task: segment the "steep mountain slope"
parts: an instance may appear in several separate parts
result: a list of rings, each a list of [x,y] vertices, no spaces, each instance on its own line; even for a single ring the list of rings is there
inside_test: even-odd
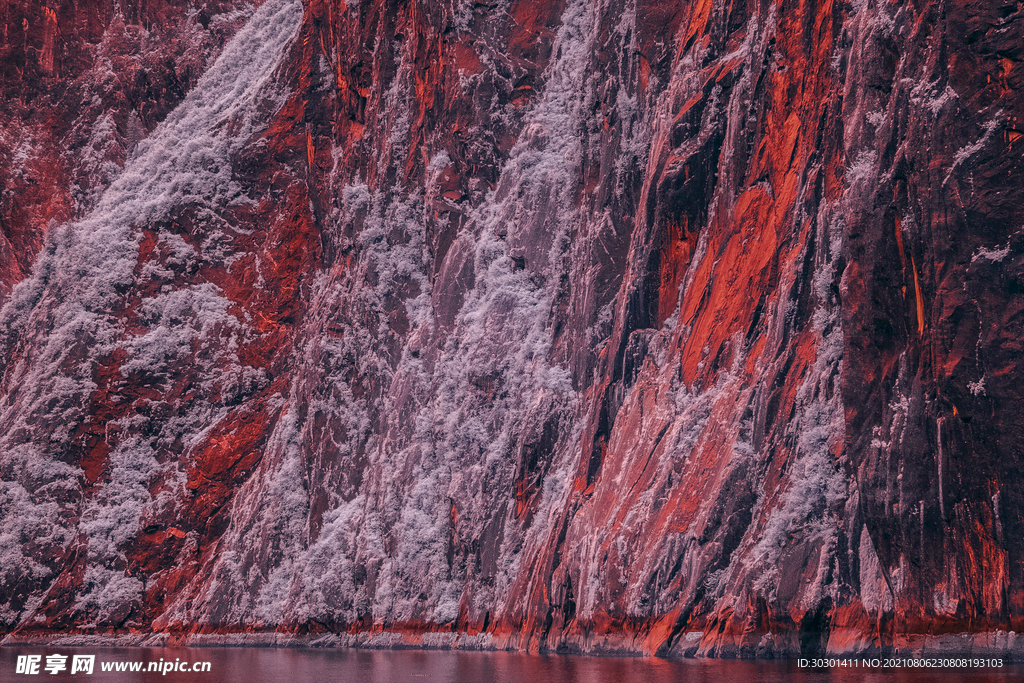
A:
[[[625,2],[398,3],[266,0],[202,78],[111,176],[79,215],[13,185],[11,206],[33,206],[31,238],[0,261],[14,287],[0,316],[2,330],[0,620],[13,639],[52,634],[165,634],[189,640],[274,630],[330,642],[742,656],[887,649],[1014,650],[1024,619],[1020,279],[1024,260],[1019,151],[1024,23],[1021,4]],[[57,219],[39,240],[41,215]]]
[[[122,166],[135,144],[144,137],[180,102],[222,46],[252,13],[252,3],[235,0],[192,2],[185,0],[68,0],[60,2],[10,2],[3,5],[0,45],[0,188],[0,296],[7,296],[12,286],[29,273],[49,223],[60,224],[87,213]]]

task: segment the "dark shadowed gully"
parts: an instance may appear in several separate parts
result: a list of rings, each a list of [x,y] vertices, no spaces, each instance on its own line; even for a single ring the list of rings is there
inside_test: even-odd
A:
[[[905,651],[1024,654],[1024,182],[1024,5],[1018,0],[819,0],[489,0],[263,0],[14,0],[4,3],[0,55],[0,629],[9,643],[70,636],[75,643],[290,643],[735,657]]]

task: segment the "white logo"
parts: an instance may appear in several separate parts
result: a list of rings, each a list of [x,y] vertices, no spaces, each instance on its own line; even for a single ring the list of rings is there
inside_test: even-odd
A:
[[[16,662],[16,674],[41,674],[42,655],[18,655]],[[70,674],[82,673],[87,674],[94,674],[95,655],[72,655]],[[45,664],[42,668],[52,676],[68,670],[68,656],[59,654],[46,655]]]
[[[54,675],[61,671],[65,671],[67,668],[67,661],[68,657],[66,655],[55,654],[51,655],[46,655],[46,661],[45,670],[52,675]]]
[[[42,655],[19,655],[16,662],[16,674],[38,674]]]
[[[95,655],[73,655],[72,662],[71,674],[81,673],[92,674],[95,660]]]

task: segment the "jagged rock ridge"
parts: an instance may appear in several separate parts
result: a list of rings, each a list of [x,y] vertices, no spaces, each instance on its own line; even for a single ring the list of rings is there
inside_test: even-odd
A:
[[[231,632],[346,634],[335,641],[729,656],[914,647],[1014,649],[1023,616],[1019,282],[1023,254],[1018,125],[1022,7],[966,4],[641,2],[361,3],[266,0],[186,96],[97,187],[103,189],[73,221],[36,232],[33,272],[12,290],[1,315],[5,364],[0,411],[1,620],[14,637],[59,633],[167,633],[186,639]],[[24,258],[3,263],[12,283],[25,271]]]

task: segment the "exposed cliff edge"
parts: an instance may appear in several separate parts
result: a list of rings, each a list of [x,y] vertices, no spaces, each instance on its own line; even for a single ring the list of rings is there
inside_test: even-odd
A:
[[[132,642],[301,642],[725,656],[915,649],[1015,653],[1024,623],[1024,296],[1023,140],[1024,8],[1022,3],[626,1],[393,3],[298,0],[210,4],[204,19],[178,3],[139,0],[72,32],[43,11],[44,28],[5,32],[5,81],[60,69],[60,56],[118,24],[149,46],[140,18],[164,11],[162,45],[194,44],[196,61],[218,59],[147,121],[130,106],[105,106],[119,136],[99,174],[59,135],[69,126],[57,75],[1,113],[43,142],[21,149],[11,131],[0,134],[0,158],[20,159],[22,172],[4,175],[0,336],[0,626],[10,639],[115,637]],[[28,101],[55,125],[33,124]]]

